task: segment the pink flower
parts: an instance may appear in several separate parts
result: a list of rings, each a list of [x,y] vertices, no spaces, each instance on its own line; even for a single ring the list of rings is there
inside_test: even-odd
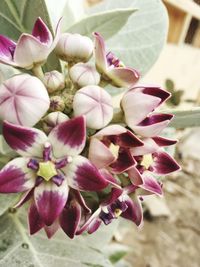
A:
[[[46,25],[40,17],[36,21],[31,34],[23,33],[19,38],[18,42],[16,43],[12,40],[7,37],[0,35],[0,62],[14,67],[18,67],[28,69],[32,69],[36,65],[40,65],[44,64],[48,56],[52,51],[55,47],[58,41],[60,33],[60,22],[57,26],[54,41],[52,35],[50,31]]]
[[[104,79],[112,83],[116,86],[119,87],[123,87],[130,88],[137,82],[139,78],[139,74],[135,69],[127,67],[125,67],[121,61],[115,57],[113,53],[109,52],[110,53],[106,53],[105,43],[103,38],[99,33],[95,32],[94,34],[95,40],[95,56],[96,66],[98,70],[102,75]]]

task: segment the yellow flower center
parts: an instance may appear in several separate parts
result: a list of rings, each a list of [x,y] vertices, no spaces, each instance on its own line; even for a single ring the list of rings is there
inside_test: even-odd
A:
[[[50,161],[45,161],[47,162],[40,162],[39,164],[39,168],[37,174],[37,175],[42,177],[43,178],[47,181],[49,181],[53,176],[57,175],[57,171],[55,167],[55,164],[54,163]]]
[[[122,212],[120,209],[116,208],[114,212],[114,214],[116,218],[120,216]]]
[[[111,143],[109,148],[113,155],[117,158],[118,157],[119,149],[120,147],[117,145],[113,145],[115,144]]]
[[[148,155],[144,155],[142,160],[141,165],[145,167],[147,169],[152,165],[153,161],[152,155],[150,154],[146,154]]]

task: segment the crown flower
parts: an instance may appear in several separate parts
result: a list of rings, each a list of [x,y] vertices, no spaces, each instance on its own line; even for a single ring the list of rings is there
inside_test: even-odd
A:
[[[54,38],[42,19],[38,18],[33,27],[32,34],[23,33],[17,43],[4,36],[0,35],[0,62],[20,69],[20,74],[11,77],[0,84],[0,118],[2,122],[2,139],[7,148],[4,152],[4,165],[0,171],[0,194],[22,193],[14,208],[19,208],[26,203],[28,207],[28,223],[30,235],[35,234],[42,229],[46,232],[47,237],[51,238],[60,227],[68,237],[72,238],[85,232],[91,234],[98,230],[101,225],[107,225],[120,217],[131,221],[139,227],[143,224],[143,215],[142,204],[146,195],[163,196],[161,177],[170,173],[177,171],[181,168],[173,157],[165,149],[173,145],[178,141],[162,136],[163,131],[168,125],[174,115],[160,112],[159,109],[170,96],[168,92],[158,86],[139,85],[139,72],[132,67],[128,67],[110,51],[106,49],[105,41],[100,33],[93,33],[93,40],[86,36],[78,34],[66,33],[60,34],[60,21],[57,26]],[[113,103],[112,92],[113,87],[125,90],[117,109]],[[58,69],[53,64],[48,65],[48,55],[53,51],[58,62],[62,63]]]
[[[31,34],[23,33],[19,38],[18,42],[16,43],[12,40],[5,36],[0,35],[0,62],[14,67],[18,67],[28,69],[32,69],[36,65],[43,65],[45,62],[48,56],[56,46],[60,33],[60,24],[59,22],[56,28],[55,38],[54,39],[50,31],[46,25],[41,18],[38,18],[35,23]]]

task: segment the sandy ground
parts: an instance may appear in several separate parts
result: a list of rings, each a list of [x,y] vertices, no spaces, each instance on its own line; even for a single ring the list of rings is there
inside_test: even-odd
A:
[[[134,225],[130,224],[128,230],[124,236],[122,243],[128,245],[131,250],[126,256],[126,260],[129,262],[131,267],[200,267],[200,210],[199,206],[200,200],[200,161],[197,159],[191,159],[192,147],[188,157],[184,151],[185,146],[181,147],[181,144],[178,155],[178,159],[182,166],[182,171],[167,177],[164,183],[164,197],[171,216],[166,217],[162,216],[153,217],[148,211],[145,214],[145,219],[143,228],[139,231]],[[195,140],[193,140],[193,146],[196,145]],[[200,130],[196,133],[200,134]],[[185,142],[189,142],[187,138]]]

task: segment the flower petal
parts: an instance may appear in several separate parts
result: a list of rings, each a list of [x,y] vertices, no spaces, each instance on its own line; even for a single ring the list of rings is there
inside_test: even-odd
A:
[[[32,235],[34,234],[44,227],[44,223],[41,218],[37,210],[35,203],[32,203],[29,209],[28,214],[29,229],[29,233]]]
[[[131,91],[131,92],[128,91],[123,97],[121,101],[121,105],[125,115],[125,119],[127,124],[130,128],[134,130],[133,127],[145,119],[147,115],[151,112],[158,106],[160,102],[160,98],[154,96],[148,95],[138,92]]]
[[[35,176],[33,172],[29,169],[27,167],[28,159],[20,158],[15,158],[4,166],[2,170],[0,172],[0,192],[3,193],[10,193],[23,192],[32,188],[35,184]]]
[[[148,191],[148,194],[151,193],[158,195],[162,196],[161,195],[163,194],[162,189],[162,187],[160,183],[152,176],[150,172],[147,171],[142,174],[143,182],[143,184],[139,186],[141,187],[139,188],[143,188],[146,191]]]
[[[49,239],[56,233],[59,228],[59,224],[57,219],[52,225],[48,226],[45,225],[44,228],[45,231],[47,236]]]
[[[139,79],[140,75],[139,74],[135,69],[126,67],[119,67],[115,68],[109,68],[106,73],[107,76],[111,79],[113,84],[118,87],[121,87],[130,88],[135,85],[135,84]]]
[[[46,44],[42,43],[35,37],[29,34],[23,33],[20,37],[17,44],[14,54],[14,60],[19,67],[23,68],[30,69],[34,67],[34,65],[41,64],[43,64],[46,60],[50,52],[49,53],[49,48]]]
[[[144,144],[144,145],[140,147],[136,147],[131,149],[131,154],[134,156],[138,156],[153,153],[157,151],[160,147],[163,147],[173,145],[177,143],[177,140],[174,140],[163,137],[155,136],[156,137],[148,138],[143,138],[142,140]]]
[[[48,137],[50,141],[53,146],[53,150],[54,156],[58,158],[66,156],[71,156],[80,154],[83,149],[85,145],[86,139],[86,129],[85,120],[84,116],[80,116],[64,122],[56,126],[50,133]]]
[[[129,150],[124,149],[120,149],[117,160],[110,165],[111,169],[113,173],[121,173],[127,170],[136,164],[136,162],[132,155],[131,154]]]
[[[74,156],[72,163],[68,164],[63,170],[68,180],[68,183],[72,188],[83,191],[98,191],[103,189],[108,185],[108,181],[106,181],[95,166],[87,159],[81,156],[76,156],[75,158]]]
[[[145,137],[153,137],[159,134],[163,129],[167,127],[173,117],[173,115],[169,114],[155,114],[148,117],[139,124],[136,126],[131,126],[131,129],[138,134]]]
[[[158,97],[161,99],[161,103],[160,101],[159,105],[161,104],[168,99],[171,95],[169,92],[164,90],[159,87],[147,86],[149,87],[140,87],[140,91],[144,93],[145,94],[151,95],[157,97]]]
[[[170,146],[176,144],[177,142],[177,140],[169,139],[164,137],[158,136],[156,136],[152,138],[156,144],[160,147]]]
[[[49,182],[45,182],[41,183],[38,187],[35,188],[34,195],[36,205],[38,212],[40,215],[42,219],[47,226],[51,225],[61,213],[67,201],[68,195],[68,187],[65,181],[61,184],[63,185],[58,186],[53,183]]]
[[[143,184],[143,180],[142,176],[139,171],[138,171],[136,167],[132,167],[127,171],[130,179],[132,183],[132,184],[137,186]]]
[[[48,28],[41,18],[39,17],[36,21],[33,28],[32,33],[33,36],[37,38],[40,42],[45,44],[49,46],[50,44],[51,46],[52,40],[52,35]]]
[[[31,128],[27,127],[19,126],[5,121],[3,124],[3,134],[6,141],[10,147],[18,153],[23,156],[42,157],[42,156],[44,145],[47,140],[47,136],[41,131],[35,128]]]
[[[122,213],[122,217],[132,221],[138,226],[140,226],[143,220],[143,213],[141,204],[139,200],[137,201],[133,201],[130,197],[126,196],[126,198],[125,202],[128,207],[125,212]]]
[[[107,68],[107,64],[106,53],[104,40],[102,36],[99,33],[95,32],[93,33],[95,40],[95,60],[97,69],[101,72],[104,72]]]
[[[143,146],[143,142],[132,133],[132,132],[128,130],[124,133],[122,133],[117,136],[116,144],[120,146],[121,147],[128,148],[135,147],[139,147]]]
[[[25,203],[31,199],[34,191],[34,187],[25,192],[23,194],[20,198],[18,202],[12,207],[14,208],[18,208],[20,207]]]
[[[63,230],[70,238],[74,238],[74,236],[76,232],[80,222],[81,216],[81,208],[77,201],[73,200],[68,204],[68,202],[61,214],[59,220],[60,218],[60,225]]]
[[[16,45],[17,44],[10,39],[2,35],[0,35],[0,62],[6,64],[14,66],[16,66],[16,65],[13,61],[13,55]]]
[[[104,136],[114,135],[118,135],[124,133],[128,132],[127,131],[127,129],[126,128],[116,124],[112,124],[114,125],[110,125],[97,132],[93,137],[98,137],[100,139]]]
[[[163,151],[158,151],[153,154],[153,159],[154,161],[152,165],[150,166],[153,168],[153,172],[154,172],[157,174],[163,175],[171,173],[175,171],[180,170],[180,167],[176,161],[167,153]]]
[[[110,165],[115,159],[115,157],[107,146],[106,146],[100,141],[96,138],[91,138],[89,150],[89,155],[88,157],[91,162],[99,169],[104,168]]]

